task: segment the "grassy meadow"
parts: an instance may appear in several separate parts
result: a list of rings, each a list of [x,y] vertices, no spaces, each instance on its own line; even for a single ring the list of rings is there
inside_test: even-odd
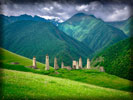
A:
[[[18,55],[7,50],[0,48],[0,61],[1,59],[0,63],[1,62],[8,64],[12,63],[13,62],[17,62],[20,64],[18,65],[28,66],[32,66],[32,60],[23,56]],[[37,62],[38,68],[44,68],[45,66],[45,65],[39,62]]]
[[[111,75],[104,72],[100,72],[97,70],[92,70],[94,69],[88,70],[83,69],[77,70],[71,70],[63,69],[55,70],[51,67],[49,71],[44,71],[45,64],[44,64],[37,62],[37,65],[39,69],[34,69],[26,67],[27,66],[31,66],[32,64],[32,60],[15,54],[6,50],[1,48],[0,61],[2,65],[1,73],[0,76],[3,81],[1,81],[2,87],[2,99],[5,100],[20,99],[20,98],[28,100],[32,99],[36,99],[36,100],[40,99],[45,98],[45,100],[49,99],[52,100],[64,100],[62,99],[68,100],[70,99],[83,100],[87,99],[92,100],[113,100],[111,99],[118,100],[131,100],[131,96],[132,86],[131,82],[133,82],[126,79],[120,78],[114,75]],[[11,62],[20,62],[18,63],[20,64],[16,65],[11,64]]]
[[[0,76],[2,79],[3,80],[2,83],[3,94],[2,99],[5,100],[11,100],[9,99],[16,100],[20,100],[25,99],[23,100],[28,100],[32,99],[37,100],[41,99],[46,100],[87,100],[85,99],[94,100],[131,100],[131,93],[107,88],[104,88],[88,84],[78,82],[67,79],[65,79],[57,78],[45,75],[41,75],[28,72],[23,72],[11,70],[4,69],[0,69]]]
[[[3,65],[3,68],[8,69],[21,71],[30,72],[46,75],[57,77],[64,78],[72,80],[86,83],[91,84],[108,88],[111,88],[121,90],[128,91],[132,91],[133,85],[132,87],[131,81],[122,78],[116,77],[118,76],[108,74],[104,72],[100,72],[97,70],[92,69],[90,70],[81,69],[79,70],[71,70],[63,69],[55,70],[51,67],[49,71],[45,71],[44,68],[45,64],[44,64],[37,62],[37,67],[41,69],[34,69],[26,67],[24,66],[31,66],[32,64],[32,60],[15,54],[6,50],[2,49],[0,50],[3,52],[2,55],[3,56],[1,61]],[[20,65],[11,65],[11,62],[20,62]]]

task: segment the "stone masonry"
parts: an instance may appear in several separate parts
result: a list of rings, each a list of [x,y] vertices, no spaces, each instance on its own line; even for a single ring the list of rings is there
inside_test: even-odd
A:
[[[49,70],[49,57],[50,56],[46,55],[46,60],[45,64],[46,64],[45,70]]]
[[[57,62],[57,58],[55,56],[54,61],[54,68],[55,70],[59,69],[58,63]]]
[[[61,64],[61,68],[64,68],[64,63],[62,62]]]
[[[75,69],[76,69],[77,62],[74,60],[73,61],[72,68]]]
[[[90,66],[90,61],[88,57],[87,62],[87,69],[88,69],[92,68]]]
[[[36,63],[36,57],[34,55],[33,60],[33,68],[36,69],[37,68]]]
[[[79,69],[82,69],[82,58],[80,56],[79,61]]]
[[[79,69],[79,65],[77,60],[76,63],[76,69]]]

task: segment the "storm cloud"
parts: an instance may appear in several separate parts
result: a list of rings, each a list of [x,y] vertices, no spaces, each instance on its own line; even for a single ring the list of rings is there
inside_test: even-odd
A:
[[[105,21],[120,21],[128,19],[131,15],[132,17],[131,9],[132,9],[130,5],[125,3],[105,3],[97,1],[89,2],[85,3],[79,3],[71,1],[71,3],[64,0],[64,2],[62,2],[59,0],[51,0],[48,2],[42,2],[24,3],[20,3],[8,0],[8,1],[6,0],[6,2],[1,2],[1,8],[2,12],[1,13],[8,16],[18,16],[23,14],[32,15],[30,16],[35,16],[36,15],[46,19],[54,19],[60,22],[62,22],[68,19],[74,15],[74,14],[83,12],[89,15],[93,15],[96,17],[101,19]]]

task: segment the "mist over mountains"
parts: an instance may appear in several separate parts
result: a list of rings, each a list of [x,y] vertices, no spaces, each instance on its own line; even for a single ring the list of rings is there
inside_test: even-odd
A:
[[[2,14],[0,14],[0,19],[2,19],[2,24],[7,25],[17,21],[26,20],[39,21],[46,22],[50,22],[54,24],[54,25],[58,25],[58,21],[54,19],[52,20],[48,20],[38,16],[31,17],[33,16],[25,14],[24,15],[16,16],[6,16]]]

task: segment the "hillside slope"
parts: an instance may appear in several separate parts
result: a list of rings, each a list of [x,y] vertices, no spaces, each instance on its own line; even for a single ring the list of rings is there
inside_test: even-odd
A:
[[[34,69],[26,67],[27,66],[31,66],[32,64],[32,60],[25,57],[23,57],[13,53],[1,48],[0,51],[0,61],[2,64],[1,68],[13,70],[28,72],[36,73],[44,75],[47,75],[57,77],[64,78],[72,80],[89,84],[91,84],[103,87],[115,89],[126,91],[132,91],[132,87],[131,81],[112,75],[102,72],[101,72],[98,70],[93,70],[95,69],[89,70],[84,70],[86,69],[78,70],[67,70],[65,69],[53,70],[52,66],[49,71],[45,71],[44,68],[45,65],[38,62],[37,63],[37,68],[40,68],[38,69]],[[16,65],[11,64],[13,62],[18,62],[20,63]]]
[[[33,64],[32,59],[27,58],[23,56],[21,56],[9,51],[2,48],[0,48],[0,63],[6,64],[10,64],[14,62],[16,62],[20,64],[18,65],[28,66],[32,66],[32,62]],[[41,69],[44,69],[45,66],[46,65],[39,62],[37,62],[37,67]]]
[[[18,54],[26,57],[31,58],[34,56],[36,56],[37,60],[43,63],[45,63],[45,56],[47,53],[50,57],[50,64],[53,66],[54,57],[58,57],[57,58],[60,65],[63,60],[65,64],[70,66],[72,63],[73,58],[74,59],[79,60],[77,59],[81,56],[83,58],[83,62],[86,63],[86,59],[92,52],[86,45],[70,37],[61,31],[55,26],[51,23],[46,22],[30,21],[18,21],[5,27],[3,31],[3,47],[8,50]]]
[[[99,53],[98,55],[93,58],[92,63],[91,61],[92,66],[104,66],[106,72],[112,74],[116,75],[120,77],[126,78],[132,80],[133,80],[132,78],[133,68],[131,65],[131,60],[132,54],[131,50],[132,46],[131,48],[132,45],[131,45],[133,42],[132,38],[130,38],[119,42],[108,48]]]
[[[70,36],[74,38],[87,44],[92,50],[97,51],[99,49],[106,47],[119,41],[126,38],[126,35],[120,30],[107,24],[101,20],[99,19],[98,19],[92,15],[87,15],[83,13],[79,13],[75,15],[71,17],[71,18],[64,22],[58,25],[59,29],[63,31]]]
[[[3,98],[7,100],[12,99],[32,99],[43,100],[41,99],[50,100],[69,100],[67,99],[76,100],[87,100],[85,99],[94,100],[131,100],[131,93],[117,90],[109,89],[91,85],[73,81],[70,80],[57,78],[48,76],[35,74],[31,73],[15,71],[10,70],[6,70],[0,69],[0,76],[3,80],[4,81],[0,81],[2,85],[2,96],[1,100]]]

